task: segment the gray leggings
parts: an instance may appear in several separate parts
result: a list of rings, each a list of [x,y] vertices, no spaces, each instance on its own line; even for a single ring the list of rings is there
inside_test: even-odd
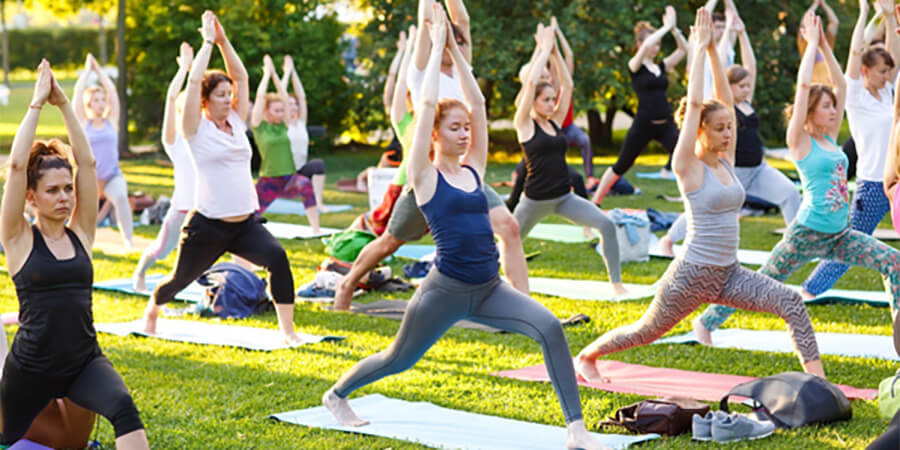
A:
[[[334,385],[334,392],[343,399],[357,389],[387,376],[404,371],[413,366],[455,322],[463,319],[526,335],[540,343],[550,377],[568,423],[581,419],[582,413],[570,350],[559,320],[543,305],[517,291],[498,277],[483,284],[469,284],[444,275],[433,268],[416,292],[408,306],[395,340],[386,350],[368,357],[358,363]]]
[[[598,207],[591,202],[570,192],[558,198],[547,200],[533,200],[523,195],[514,212],[514,216],[519,226],[521,236],[523,240],[537,223],[544,217],[554,213],[570,220],[580,225],[600,230],[603,249],[602,253],[611,282],[621,282],[621,274],[618,243],[616,235],[616,226]]]
[[[588,347],[591,352],[603,355],[651,343],[660,337],[704,303],[714,303],[747,310],[774,313],[786,321],[796,351],[804,363],[820,359],[813,328],[805,306],[799,294],[772,279],[742,267],[738,263],[728,266],[700,265],[677,259],[672,262],[660,281],[656,296],[642,317],[638,322],[609,331]]]

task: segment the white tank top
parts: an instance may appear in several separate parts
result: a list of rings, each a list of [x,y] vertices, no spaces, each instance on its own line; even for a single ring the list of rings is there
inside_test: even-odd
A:
[[[173,164],[174,170],[174,191],[172,197],[172,207],[180,211],[186,211],[193,208],[195,200],[195,187],[196,179],[194,166],[191,158],[187,143],[180,132],[176,132],[176,136],[174,144],[170,145],[163,141],[163,147]]]

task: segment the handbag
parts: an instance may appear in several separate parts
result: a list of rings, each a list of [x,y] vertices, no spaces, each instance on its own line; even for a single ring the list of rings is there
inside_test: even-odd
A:
[[[895,376],[889,377],[880,382],[878,390],[878,405],[880,418],[889,419],[895,415],[900,409],[900,382],[900,370],[898,370]]]
[[[643,434],[648,433],[656,433],[671,436],[676,436],[691,431],[692,418],[695,413],[705,417],[710,408],[707,404],[688,399],[667,397],[658,399],[646,400],[623,407],[616,411],[603,425],[615,425],[624,427],[632,432]]]

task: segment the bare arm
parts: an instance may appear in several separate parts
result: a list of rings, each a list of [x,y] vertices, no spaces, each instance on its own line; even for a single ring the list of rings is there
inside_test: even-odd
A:
[[[241,118],[246,118],[249,107],[249,79],[247,71],[240,58],[225,35],[221,23],[215,18],[216,34],[216,42],[224,59],[225,63],[226,71],[236,87],[234,109]]]
[[[714,94],[717,100],[725,106],[731,117],[730,125],[731,127],[731,136],[737,136],[737,124],[734,115],[735,114],[733,94],[726,77],[726,71],[719,57],[717,49],[712,45],[707,48],[710,66],[714,82]],[[733,168],[735,160],[736,139],[729,140],[729,146],[725,153],[726,160]]]
[[[712,32],[711,13],[704,8],[698,10],[693,32],[693,53],[688,84],[686,112],[681,125],[681,132],[673,153],[672,162],[673,169],[679,179],[683,192],[691,192],[699,188],[698,174],[702,173],[702,165],[694,153],[703,104],[704,66],[707,53],[707,48],[712,40]]]
[[[63,117],[77,170],[75,174],[75,184],[76,198],[70,222],[73,229],[90,249],[93,245],[98,212],[99,196],[95,159],[84,130],[80,125],[72,107],[62,90],[54,78],[54,87],[48,100],[52,104],[58,106]]]
[[[462,34],[463,38],[467,44],[462,52],[465,57],[466,64],[471,66],[472,56],[472,45],[470,19],[463,0],[445,0],[450,20],[459,30]]]
[[[868,5],[867,0],[859,0],[859,13],[852,35],[846,69],[846,76],[854,80],[858,80],[861,74],[862,56],[866,49],[866,45],[864,41],[864,30],[866,25],[866,21],[868,13]]]
[[[788,123],[786,134],[786,143],[795,161],[804,160],[810,149],[809,135],[804,128],[807,117],[807,109],[814,65],[817,51],[821,25],[818,18],[813,14],[808,13],[804,18],[804,26],[812,29],[803,29],[804,37],[808,44],[803,56],[798,70],[796,92],[791,117]]]
[[[750,80],[751,88],[746,100],[748,103],[752,103],[753,96],[755,91],[755,86],[757,71],[757,63],[750,39],[748,33],[744,30],[739,37],[742,65],[749,73],[748,77]]]
[[[683,35],[680,29],[676,26],[672,30],[672,36],[675,38],[678,49],[663,60],[667,71],[672,70],[679,64],[682,59],[690,55],[690,45]],[[688,65],[690,65],[690,61],[688,61]]]
[[[551,20],[551,24],[554,28],[559,42],[559,47],[561,48],[563,55],[570,77],[574,77],[575,59],[571,48],[565,36],[561,30],[555,16]]]
[[[897,35],[898,23],[897,14],[900,13],[900,9],[893,5],[893,0],[880,0],[885,2],[884,7],[893,7],[895,10],[887,9],[883,23],[885,27],[885,45],[895,62],[894,67],[890,72],[890,76],[889,80],[893,83],[895,81],[898,70],[898,61],[900,61],[900,36]]]
[[[897,153],[900,152],[900,95],[894,95],[894,101],[893,120],[892,131],[889,142],[884,171],[884,178],[883,182],[886,195],[893,202],[893,195],[897,184],[900,179],[900,174],[898,174],[897,161],[898,157]]]
[[[464,163],[473,167],[483,180],[485,174],[488,155],[488,124],[485,106],[485,99],[465,57],[455,40],[448,36],[447,42],[457,75],[460,82],[464,97],[471,109],[471,141],[469,149],[464,158]]]
[[[864,40],[868,46],[876,37],[878,35],[883,24],[882,20],[884,17],[884,13],[881,8],[876,8],[875,14],[873,16],[869,21],[866,26],[864,34]],[[888,13],[890,15],[890,9]]]
[[[419,71],[423,71],[428,61],[431,47],[428,26],[425,24],[430,24],[433,20],[432,16],[434,8],[433,9],[434,0],[419,0],[418,7],[418,32],[416,36],[414,66]]]
[[[272,75],[271,71],[268,64],[264,64],[263,75],[258,87],[250,118],[250,124],[251,128],[255,128],[259,126],[263,120],[265,109],[265,98]],[[284,106],[288,106],[286,102]]]
[[[704,6],[705,9],[711,13],[714,12],[718,2],[718,0],[708,0]]]
[[[208,11],[203,14],[203,25],[201,29],[204,42],[196,54],[191,66],[182,114],[182,130],[185,140],[191,140],[196,134],[202,115],[201,85],[204,74],[208,66],[212,50],[212,44],[215,33],[214,15]]]
[[[166,100],[163,119],[163,127],[162,132],[163,138],[163,142],[169,145],[174,145],[176,138],[176,99],[183,86],[191,65],[193,57],[192,49],[188,43],[184,42],[181,45],[180,55],[177,59],[178,69],[175,75],[171,81],[167,90]]]
[[[307,124],[308,114],[308,109],[307,100],[304,87],[298,74],[295,65],[290,57],[286,55],[286,59],[290,64],[290,78],[293,90],[297,98],[298,104],[298,121],[305,125]],[[281,81],[286,87],[287,81],[287,73],[285,73]]]
[[[546,38],[549,34],[550,39],[553,39],[553,31],[546,27],[541,33],[539,51],[536,57],[532,62],[525,80],[521,80],[523,85],[520,93],[520,97],[515,116],[515,125],[519,142],[525,142],[531,139],[534,132],[533,123],[530,116],[534,100],[536,89],[542,68],[546,65],[552,50],[552,41]]]
[[[73,96],[74,102],[74,109],[79,122],[84,126],[88,121],[84,105],[84,92],[87,88],[87,78],[92,70],[91,67],[92,54],[88,54],[82,72],[75,83]]]
[[[408,68],[412,59],[414,40],[410,39],[406,41],[406,46],[397,79],[393,97],[390,112],[391,123],[395,126],[400,122],[408,111],[407,106],[407,93],[408,89],[407,80],[407,74]],[[410,35],[415,34],[415,26],[410,27]]]
[[[825,31],[830,40],[834,40],[837,35],[839,27],[840,21],[838,17],[832,8],[827,4],[825,0],[820,0],[820,3],[827,18],[828,22],[827,29],[826,27]]]
[[[666,12],[663,17],[663,26],[659,29],[650,35],[644,40],[635,54],[628,62],[628,67],[631,72],[637,72],[645,59],[649,56],[649,52],[652,47],[661,42],[662,38],[668,33],[674,25],[674,8],[667,7]]]
[[[115,85],[106,73],[95,59],[91,57],[94,71],[97,73],[99,81],[105,92],[107,99],[107,110],[104,118],[110,122],[113,127],[117,129],[119,124],[120,104],[117,89]]]
[[[574,85],[572,78],[567,69],[558,51],[553,50],[551,54],[555,71],[560,82],[560,88],[558,92],[558,98],[556,107],[552,116],[552,120],[559,126],[561,126],[567,115],[572,100]]]
[[[401,31],[397,44],[398,49],[390,65],[387,78],[385,82],[383,94],[383,104],[385,111],[389,113],[391,110],[391,106],[394,95],[394,89],[396,82],[398,71],[401,65],[401,61],[405,55],[406,45],[406,36],[405,31]]]
[[[835,140],[838,138],[846,104],[847,90],[847,84],[846,79],[841,71],[841,68],[828,42],[823,33],[820,37],[819,44],[819,52],[823,55],[837,100],[835,107],[838,119],[835,125],[828,133]]]

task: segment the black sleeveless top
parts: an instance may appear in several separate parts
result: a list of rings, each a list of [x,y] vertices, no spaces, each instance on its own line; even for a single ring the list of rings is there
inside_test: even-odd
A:
[[[667,95],[667,90],[669,85],[669,81],[666,72],[664,62],[658,63],[660,71],[660,75],[654,75],[643,63],[637,72],[633,72],[629,71],[632,86],[638,98],[637,118],[648,120],[660,120],[669,118],[671,115],[671,107]]]
[[[735,167],[755,167],[760,165],[763,160],[763,150],[764,146],[759,131],[759,118],[754,110],[750,115],[745,115],[739,108],[735,107],[737,126],[735,161]]]
[[[75,249],[75,256],[69,259],[58,260],[50,251],[36,226],[31,226],[34,238],[32,250],[21,270],[12,277],[19,301],[19,317],[20,325],[12,346],[11,354],[24,370],[49,375],[75,375],[91,360],[101,354],[93,325],[92,308],[92,293],[93,271],[91,261],[76,234],[67,228],[65,230]]]
[[[555,137],[548,135],[534,119],[534,136],[529,140],[521,144],[524,154],[526,166],[526,175],[524,191],[527,197],[534,200],[544,200],[553,199],[564,195],[570,191],[568,168],[565,159],[568,144],[559,127],[553,121],[549,121],[556,133]]]

